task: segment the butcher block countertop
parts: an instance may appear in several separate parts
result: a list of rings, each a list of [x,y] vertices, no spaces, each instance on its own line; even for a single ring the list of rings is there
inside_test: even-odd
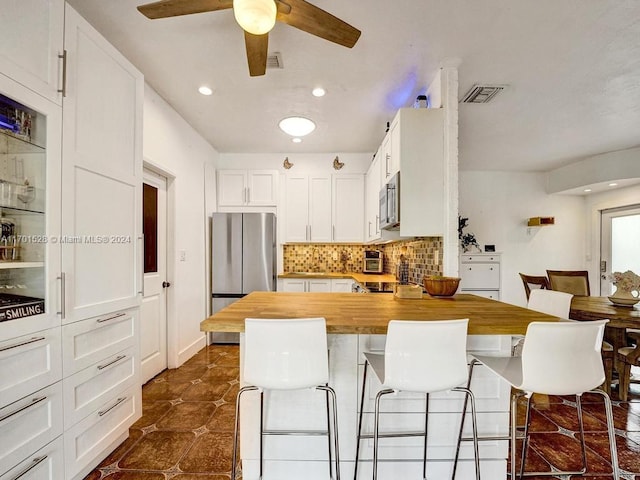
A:
[[[533,321],[560,321],[561,319],[524,308],[469,294],[460,294],[447,298],[434,298],[426,294],[420,299],[398,299],[391,294],[323,293],[260,292],[253,292],[200,322],[200,330],[207,332],[244,332],[244,318],[292,318],[325,317],[327,324],[327,332],[331,334],[385,334],[389,320],[432,320],[470,318],[468,332],[471,335],[524,335],[528,324]]]
[[[332,272],[286,272],[278,275],[278,278],[289,278],[293,279],[302,278],[322,278],[337,279],[350,278],[360,283],[367,282],[383,282],[387,283],[396,281],[395,275],[389,274],[367,274],[359,272],[348,272],[344,273]]]

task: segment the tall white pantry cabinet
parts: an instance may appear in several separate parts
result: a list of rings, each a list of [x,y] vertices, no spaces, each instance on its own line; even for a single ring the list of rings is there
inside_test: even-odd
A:
[[[16,226],[21,225],[23,240],[38,239],[38,248],[25,244],[20,252],[39,252],[41,262],[0,262],[0,270],[28,271],[43,284],[44,313],[0,322],[0,479],[81,479],[128,436],[128,429],[141,415],[141,388],[139,376],[139,308],[142,286],[142,253],[141,220],[143,76],[63,0],[3,0],[0,28],[11,40],[0,45],[0,94],[34,111],[46,123],[46,142],[41,154],[43,168],[41,195],[46,198],[41,206],[38,235],[27,236],[29,222],[20,220],[20,208],[3,208],[0,198],[0,210],[17,218]]]

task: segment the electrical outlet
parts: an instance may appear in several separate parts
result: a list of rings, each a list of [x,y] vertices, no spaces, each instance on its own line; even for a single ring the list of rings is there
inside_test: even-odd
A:
[[[332,259],[335,261],[339,260],[338,259],[338,254],[337,252],[333,252],[332,255]]]
[[[180,250],[179,253],[179,258],[181,262],[185,262],[186,260],[186,251],[184,250]]]

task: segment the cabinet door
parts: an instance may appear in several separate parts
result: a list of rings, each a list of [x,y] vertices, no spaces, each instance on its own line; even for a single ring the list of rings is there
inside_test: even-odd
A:
[[[379,203],[380,181],[380,158],[376,155],[373,160],[371,165],[365,177],[365,241],[372,241],[380,238],[379,217]]]
[[[247,174],[245,170],[222,170],[218,172],[218,180],[217,184],[218,190],[218,206],[242,206],[246,204],[247,192]]]
[[[247,172],[247,201],[248,205],[257,206],[273,206],[277,205],[277,184],[278,176],[277,172],[269,170],[251,170]]]
[[[337,293],[352,293],[353,280],[347,279],[332,279],[332,292]]]
[[[313,176],[309,178],[309,241],[314,242],[332,242],[332,208],[331,177]]]
[[[286,177],[285,235],[285,242],[304,242],[309,240],[309,181],[307,176],[300,176],[292,175]]]
[[[400,171],[400,138],[398,124],[397,120],[392,123],[390,128],[389,135],[389,144],[387,152],[389,155],[388,165],[389,173],[389,178],[396,173]]]
[[[135,68],[73,9],[67,6],[65,17],[65,45],[67,52],[67,95],[63,104],[62,235],[68,240],[62,243],[62,257],[66,296],[63,322],[70,322],[138,305],[141,288],[141,236],[142,132],[143,77]]]
[[[64,478],[63,440],[61,436],[55,440],[32,454],[19,464],[5,474],[0,476],[0,480],[59,480]]]
[[[298,279],[283,279],[283,292],[298,292],[302,293],[306,292],[306,280]]]
[[[385,185],[392,175],[391,170],[392,141],[391,132],[390,130],[386,135],[381,146],[381,152],[382,156],[381,161],[382,162],[381,167],[382,170],[381,175],[382,184]]]
[[[62,100],[62,95],[58,90],[61,86],[60,78],[62,63],[58,56],[63,54],[64,0],[3,0],[0,12],[0,30],[2,34],[0,45],[0,71],[11,78],[43,96],[59,104]]]
[[[465,290],[470,289],[474,290],[483,289],[500,289],[500,275],[499,264],[493,263],[482,263],[470,264],[466,263],[461,266],[460,276],[461,276],[460,288]]]
[[[315,293],[318,292],[331,292],[331,279],[311,279],[307,280],[308,284],[307,291]]]
[[[333,230],[332,240],[335,242],[352,242],[361,243],[363,239],[364,207],[364,179],[362,175],[333,175]]]

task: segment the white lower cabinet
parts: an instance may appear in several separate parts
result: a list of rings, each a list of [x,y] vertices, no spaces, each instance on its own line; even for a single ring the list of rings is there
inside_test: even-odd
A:
[[[58,327],[0,342],[0,407],[4,406],[59,380],[62,375],[61,346],[61,329]]]
[[[97,409],[65,432],[64,437],[65,470],[66,474],[65,478],[69,480],[82,478],[103,458],[128,436],[128,429],[141,415],[141,390],[139,385],[135,385],[113,395]]]
[[[331,284],[331,291],[334,293],[351,293],[354,281],[350,279],[332,279]]]
[[[7,470],[11,469],[34,452],[48,444],[63,432],[63,420],[62,416],[63,406],[62,382],[58,382],[50,386],[29,395],[0,409],[0,474],[4,474]]]
[[[501,257],[499,253],[468,253],[460,255],[460,293],[472,294],[496,300],[500,300],[501,271]]]
[[[316,278],[312,279],[283,279],[283,292],[331,292],[331,279],[321,279]]]
[[[53,441],[34,453],[3,475],[0,475],[0,480],[60,480],[65,478],[64,471],[63,438],[60,436]]]

